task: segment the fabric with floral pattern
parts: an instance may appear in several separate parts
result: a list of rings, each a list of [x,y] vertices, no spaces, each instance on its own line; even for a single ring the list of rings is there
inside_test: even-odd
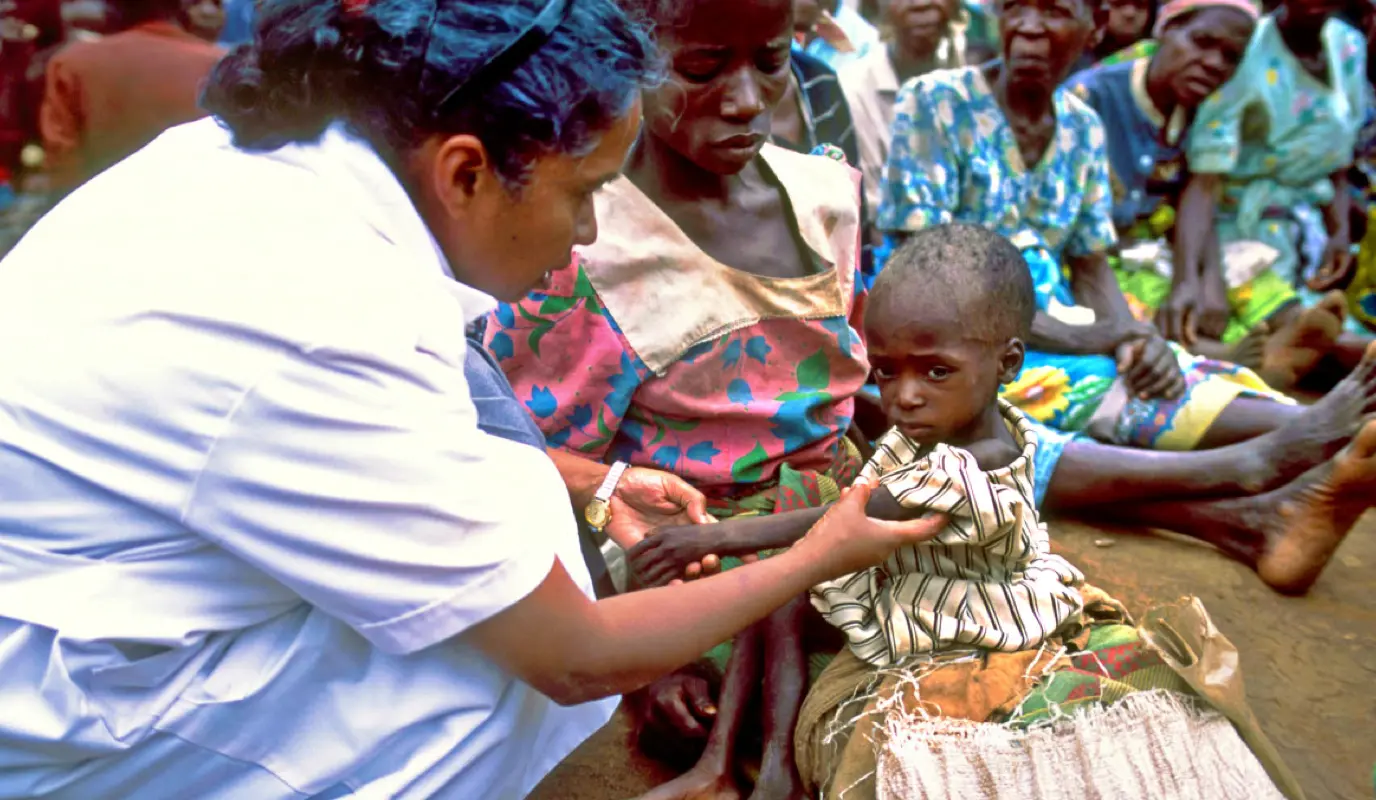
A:
[[[865,293],[858,275],[859,231],[858,173],[829,158],[796,154],[768,144],[764,161],[787,195],[800,236],[816,263],[816,273],[796,279],[765,278],[714,261],[627,179],[618,180],[598,194],[597,213],[602,226],[597,244],[579,251],[573,266],[556,274],[549,289],[496,309],[487,326],[487,343],[551,444],[601,461],[617,460],[673,472],[715,499],[752,495],[777,482],[781,468],[824,473],[847,456],[840,442],[852,422],[854,398],[870,371],[859,329]]]
[[[1332,202],[1335,191],[1329,176],[1350,166],[1367,109],[1366,42],[1360,33],[1335,17],[1324,24],[1322,39],[1327,60],[1328,82],[1309,74],[1286,46],[1273,16],[1262,18],[1235,76],[1199,108],[1185,149],[1192,172],[1225,176],[1216,224],[1220,241],[1259,240],[1281,251],[1273,270],[1298,290],[1302,299],[1311,306],[1319,298],[1303,284],[1307,273],[1318,265],[1304,256],[1305,220],[1295,209],[1318,209]],[[1309,252],[1321,251],[1321,247],[1308,247]]]
[[[1104,128],[1096,113],[1062,87],[1053,95],[1057,129],[1040,161],[1031,168],[1025,165],[1012,130],[979,67],[930,73],[911,82],[900,92],[891,153],[885,176],[878,227],[889,232],[907,233],[953,221],[982,225],[1005,236],[1022,250],[1035,284],[1039,311],[1051,313],[1078,309],[1062,259],[1107,252],[1116,242]],[[1177,353],[1188,388],[1178,401],[1143,401],[1125,392],[1113,358],[1049,353],[1029,349],[1019,381],[1003,390],[1006,398],[1034,419],[1058,430],[1087,431],[1105,441],[1142,447],[1184,449],[1195,447],[1223,408],[1240,395],[1274,396],[1251,370]]]

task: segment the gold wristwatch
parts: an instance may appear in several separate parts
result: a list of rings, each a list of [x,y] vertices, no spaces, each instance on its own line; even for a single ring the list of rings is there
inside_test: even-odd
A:
[[[629,467],[627,463],[618,461],[612,465],[603,482],[586,508],[585,513],[586,523],[596,532],[601,534],[611,520],[612,516],[610,501],[622,476]]]

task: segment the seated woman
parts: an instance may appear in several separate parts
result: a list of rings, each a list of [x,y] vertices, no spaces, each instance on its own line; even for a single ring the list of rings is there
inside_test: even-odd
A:
[[[1349,281],[1354,268],[1351,201],[1347,176],[1367,104],[1366,43],[1361,34],[1333,16],[1340,5],[1324,0],[1285,0],[1277,11],[1262,18],[1234,78],[1200,106],[1184,148],[1192,175],[1180,201],[1176,257],[1177,268],[1198,277],[1201,335],[1223,336],[1226,276],[1222,275],[1212,232],[1223,247],[1238,241],[1261,241],[1280,253],[1271,270],[1309,306],[1319,304],[1324,293]],[[1329,351],[1338,364],[1348,369],[1359,358],[1369,337],[1357,320],[1347,318],[1347,332]],[[1178,286],[1170,304],[1187,305],[1191,286]]]
[[[601,237],[536,295],[499,307],[490,319],[485,340],[552,447],[584,457],[605,475],[616,460],[673,471],[706,493],[717,515],[797,509],[834,499],[862,463],[844,439],[870,365],[857,324],[865,299],[855,280],[859,213],[856,177],[838,164],[764,145],[788,74],[786,49],[793,5],[786,0],[698,0],[657,4],[660,44],[670,60],[669,80],[644,96],[645,124],[625,174],[596,195]],[[1376,380],[1365,372],[1346,381],[1343,390],[1280,430],[1241,445],[1203,453],[1157,453],[1112,447],[1040,431],[1035,499],[1060,509],[1101,509],[1198,537],[1256,568],[1270,585],[1301,592],[1314,581],[1351,525],[1350,508],[1362,495],[1351,483],[1334,483],[1330,459],[1350,441],[1363,414],[1376,410]],[[755,687],[737,680],[716,704],[703,677],[683,673],[652,686],[645,698],[655,719],[688,738],[704,739],[714,720]],[[785,652],[767,653],[767,669],[795,669],[802,647],[793,641]],[[786,731],[796,710],[772,697],[769,727]],[[767,774],[777,775],[786,753],[777,752]],[[621,547],[637,542],[607,530]],[[1284,518],[1275,512],[1281,502],[1294,507]],[[753,659],[758,649],[737,647]]]
[[[1224,302],[1201,299],[1217,287],[1188,272],[1171,270],[1169,240],[1175,238],[1175,206],[1189,177],[1182,148],[1197,107],[1231,77],[1243,55],[1258,16],[1254,6],[1244,0],[1176,0],[1162,9],[1156,39],[1136,54],[1078,73],[1068,82],[1071,91],[1091,106],[1104,122],[1113,195],[1113,219],[1122,239],[1115,273],[1138,318],[1155,318],[1163,331],[1198,354],[1229,360],[1256,369],[1272,387],[1289,387],[1306,374],[1331,347],[1341,324],[1341,297],[1302,313],[1294,287],[1268,269],[1268,248],[1236,243],[1219,254],[1224,274],[1241,274]],[[1198,328],[1214,331],[1226,321],[1226,331],[1213,338],[1199,334]],[[1224,318],[1202,320],[1205,309]]]
[[[800,155],[768,144],[772,112],[785,95],[790,78],[792,6],[788,0],[700,0],[658,6],[659,41],[670,62],[670,80],[644,95],[644,132],[628,160],[626,174],[598,194],[598,216],[603,224],[597,243],[580,251],[576,267],[556,273],[546,290],[517,305],[499,307],[487,342],[552,444],[597,459],[673,470],[708,495],[710,512],[722,517],[814,506],[836,499],[862,466],[858,452],[844,437],[869,368],[856,320],[865,294],[859,272],[859,175],[829,158]],[[803,596],[712,659],[725,673],[719,717],[702,763],[687,782],[734,782],[729,765],[742,711],[765,673],[773,691],[764,699],[765,730],[772,744],[765,750],[761,786],[783,797],[797,787],[789,741],[807,676],[801,640],[793,632],[808,602]],[[688,791],[680,781],[664,792]]]
[[[1191,449],[1238,442],[1272,429],[1298,412],[1249,370],[1231,364],[1193,358],[1167,344],[1155,327],[1134,320],[1106,259],[1116,240],[1103,125],[1096,114],[1060,85],[1094,28],[1090,4],[1074,0],[1044,5],[1033,0],[1009,0],[1001,7],[1006,51],[1003,63],[923,76],[901,92],[878,226],[895,237],[952,220],[984,225],[1002,233],[1022,248],[1039,290],[1039,313],[1021,378],[1004,395],[1032,417],[1058,430],[1083,431],[1104,442],[1155,449]]]

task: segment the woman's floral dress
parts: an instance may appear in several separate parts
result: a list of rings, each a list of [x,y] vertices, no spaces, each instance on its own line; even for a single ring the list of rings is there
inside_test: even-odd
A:
[[[1326,23],[1322,33],[1329,81],[1321,81],[1306,70],[1286,46],[1272,16],[1262,18],[1234,77],[1200,106],[1185,147],[1192,173],[1224,175],[1224,192],[1218,208],[1217,229],[1221,244],[1242,240],[1262,241],[1282,254],[1271,270],[1296,288],[1302,300],[1312,305],[1319,297],[1305,286],[1305,279],[1316,265],[1327,237],[1318,210],[1334,200],[1334,186],[1329,176],[1350,167],[1367,108],[1366,42],[1360,33],[1335,17]],[[1351,330],[1362,331],[1360,323],[1350,317]]]
[[[900,95],[878,226],[885,231],[907,233],[953,221],[982,225],[1005,235],[1023,251],[1036,286],[1039,310],[1071,323],[1083,319],[1090,311],[1077,305],[1061,259],[1107,252],[1116,242],[1104,131],[1094,112],[1063,88],[1054,93],[1057,130],[1042,160],[1030,169],[1024,164],[1015,137],[979,67],[930,73],[905,86]],[[1118,378],[1115,360],[1109,356],[1053,354],[1029,349],[1020,379],[1004,388],[1004,396],[1033,418],[1059,430],[1084,431],[1105,442],[1161,449],[1189,449],[1196,446],[1222,410],[1239,395],[1274,396],[1255,373],[1234,365],[1196,358],[1176,349],[1188,390],[1178,401],[1143,401],[1131,396]]]

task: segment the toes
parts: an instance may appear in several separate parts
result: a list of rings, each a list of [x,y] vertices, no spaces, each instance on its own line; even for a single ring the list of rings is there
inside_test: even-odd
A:
[[[1339,290],[1333,290],[1324,295],[1317,305],[1336,317],[1341,321],[1345,320],[1347,308],[1346,301],[1346,297],[1343,291]]]
[[[1354,438],[1349,446],[1349,451],[1353,457],[1365,460],[1376,456],[1376,421],[1367,421]]]

